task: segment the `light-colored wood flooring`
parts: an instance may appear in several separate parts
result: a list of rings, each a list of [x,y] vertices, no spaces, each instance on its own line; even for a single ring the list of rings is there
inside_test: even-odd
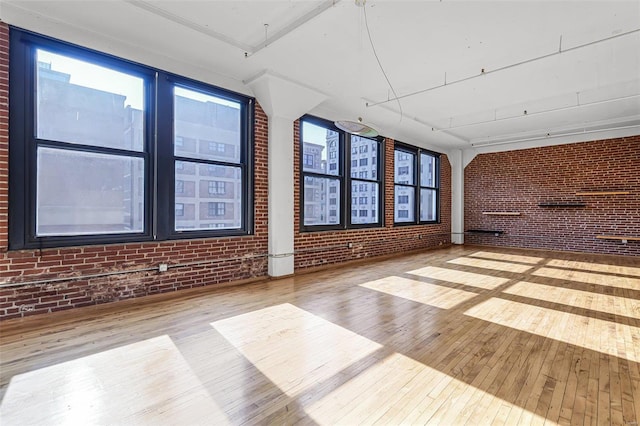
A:
[[[0,420],[1,425],[58,424],[393,424],[613,424],[637,426],[640,419],[640,259],[473,247],[453,247],[376,262],[318,272],[286,279],[223,289],[203,289],[157,296],[1,323]]]

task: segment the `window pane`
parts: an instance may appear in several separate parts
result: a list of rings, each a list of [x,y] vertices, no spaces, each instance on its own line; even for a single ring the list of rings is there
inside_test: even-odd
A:
[[[420,186],[436,187],[436,159],[434,156],[422,153],[421,155],[420,174]]]
[[[311,172],[326,174],[338,176],[340,173],[339,167],[340,161],[339,133],[302,120],[303,154],[303,170]]]
[[[353,199],[358,201],[358,203],[352,203],[351,220],[351,224],[361,224],[378,223],[378,207],[376,200],[380,198],[378,196],[379,188],[377,183],[371,185],[371,189],[368,184],[366,192],[358,192],[358,197],[353,197]],[[351,185],[352,193],[355,193],[359,184],[358,182],[353,181]],[[358,209],[355,209],[356,205]]]
[[[415,185],[414,170],[414,164],[415,154],[414,154],[400,150],[395,150],[395,161],[394,168],[395,166],[395,171],[394,175],[395,183]]]
[[[37,60],[37,138],[79,144],[139,151],[143,150],[143,136],[144,83],[143,79],[107,68],[38,49],[36,54]]]
[[[99,234],[143,232],[144,227],[144,163],[143,159],[101,154],[46,148],[39,148],[37,154],[36,236]]]
[[[377,174],[376,151],[373,147],[377,145],[377,141],[370,139],[352,135],[351,138],[352,151],[351,160],[351,167],[350,176],[352,177],[370,179],[376,179]]]
[[[304,176],[304,225],[327,225],[340,223],[340,181],[336,179]],[[330,189],[335,187],[335,190]]]
[[[196,91],[178,87],[174,87],[174,152],[177,156],[235,163],[239,163],[241,158],[241,124],[240,103],[223,99]]]
[[[175,206],[184,205],[182,215],[176,214],[174,226],[176,231],[191,230],[199,230],[215,228],[228,229],[237,229],[242,227],[242,186],[241,169],[237,167],[213,165],[182,161],[175,161],[175,177],[177,181],[182,181],[182,193],[175,193]]]
[[[415,208],[415,191],[413,187],[400,186],[396,185],[395,188],[395,200],[394,217],[396,222],[414,222],[415,220],[414,214]]]
[[[428,189],[421,189],[420,212],[420,221],[437,221],[437,214],[436,191]]]

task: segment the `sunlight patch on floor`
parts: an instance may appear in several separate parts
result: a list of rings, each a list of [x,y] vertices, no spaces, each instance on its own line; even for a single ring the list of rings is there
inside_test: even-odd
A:
[[[165,335],[25,373],[13,377],[0,407],[0,421],[1,425],[52,424],[196,424],[206,418],[215,424],[230,424],[225,414],[212,399],[168,336]]]
[[[334,375],[366,356],[383,347],[379,344],[290,304],[284,303],[211,323],[214,328],[265,376],[276,386],[289,396],[293,396]]]
[[[512,409],[514,405],[482,390],[481,385],[486,375],[481,373],[472,383],[467,383],[404,355],[394,352],[352,379],[305,407],[305,411],[316,423],[325,425],[344,424],[464,424],[468,421],[473,424],[480,415],[487,415],[492,419],[491,413],[481,410],[477,412],[477,405],[471,402],[485,401],[486,406],[504,405]],[[531,414],[535,419],[544,420],[535,414]]]
[[[430,266],[410,271],[406,273],[423,277],[452,283],[459,284],[486,289],[493,289],[508,282],[509,278],[502,278],[489,275],[467,272],[451,269],[437,267]]]
[[[523,273],[531,269],[533,266],[519,264],[499,261],[495,261],[476,258],[464,257],[459,257],[446,262],[458,265],[469,266],[479,268],[518,273]]]
[[[478,295],[475,293],[458,289],[454,289],[424,282],[395,276],[390,276],[381,279],[361,284],[359,286],[381,292],[394,296],[432,306],[443,309],[450,309],[465,301]]]
[[[636,362],[640,361],[640,348],[635,348],[633,342],[640,340],[640,328],[618,323],[537,306],[507,300],[499,298],[491,298],[486,301],[474,306],[464,313],[469,316],[545,337],[561,341],[595,351],[627,359]]]
[[[547,266],[583,270],[583,271],[598,272],[626,275],[636,276],[640,277],[640,267],[633,267],[617,265],[604,264],[600,264],[589,262],[584,262],[567,260],[551,259],[547,262]]]
[[[490,252],[484,251],[480,251],[468,255],[468,256],[503,261],[512,262],[516,262],[534,264],[538,264],[544,260],[544,258],[538,257],[517,255],[513,254],[501,253]]]
[[[477,376],[477,382],[467,383],[400,353],[388,351],[384,346],[290,304],[281,304],[212,323],[213,327],[266,377],[290,398],[295,398],[310,420],[323,425],[372,423],[378,421],[389,424],[422,424],[429,422],[444,424],[462,423],[486,412],[476,413],[476,404],[462,404],[463,400],[485,401],[487,406],[497,405],[518,408],[512,404],[482,390],[482,381],[490,371],[486,370]],[[466,406],[463,411],[452,406]]]
[[[509,294],[557,303],[580,308],[589,309],[593,306],[597,306],[597,311],[640,319],[640,300],[578,290],[561,287],[551,286],[521,281],[511,286],[502,292]]]
[[[551,278],[579,282],[589,284],[594,284],[609,287],[614,287],[626,289],[640,290],[640,278],[621,277],[613,275],[595,273],[544,267],[532,272],[532,275],[542,276],[547,278]]]

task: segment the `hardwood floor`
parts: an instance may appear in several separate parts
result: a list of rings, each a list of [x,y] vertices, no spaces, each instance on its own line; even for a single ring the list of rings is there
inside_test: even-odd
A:
[[[1,323],[0,422],[3,426],[35,424],[440,424],[613,424],[637,426],[640,419],[640,259],[476,247],[454,247],[367,264],[328,270],[281,280],[238,287],[181,292]]]

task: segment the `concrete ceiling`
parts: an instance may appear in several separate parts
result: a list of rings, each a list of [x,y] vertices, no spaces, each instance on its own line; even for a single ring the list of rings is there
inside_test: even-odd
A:
[[[73,1],[25,1],[0,0],[0,19],[10,24],[252,95],[246,82],[266,71],[326,95],[326,100],[309,112],[330,120],[361,118],[385,136],[439,150],[472,149],[478,152],[640,134],[640,1],[452,1],[349,0],[335,1],[153,1],[149,0]]]

